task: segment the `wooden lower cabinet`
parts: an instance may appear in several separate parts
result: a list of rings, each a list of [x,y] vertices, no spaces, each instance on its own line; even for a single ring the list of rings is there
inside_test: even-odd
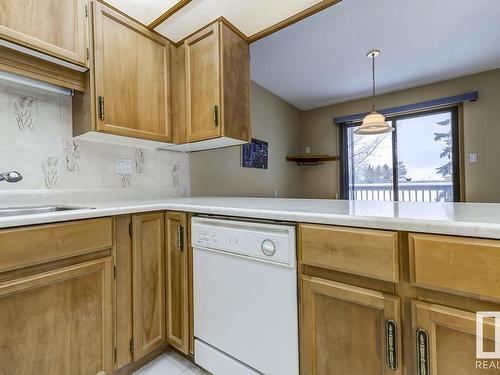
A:
[[[330,375],[334,374],[351,375],[359,375],[402,374],[401,366],[400,339],[400,302],[398,297],[367,289],[319,278],[301,275],[301,375]]]
[[[116,218],[116,284],[116,351],[117,355],[116,368],[121,369],[120,373],[129,373],[166,348],[167,344],[187,355],[191,352],[192,330],[190,322],[192,307],[190,289],[190,266],[188,233],[189,229],[188,214],[179,212],[154,212],[142,214],[123,215]]]
[[[52,375],[57,374],[111,374],[113,369],[112,322],[112,265],[111,256],[90,261],[0,283],[0,375],[23,374]]]
[[[417,366],[416,373],[420,375],[473,375],[500,374],[499,359],[478,359],[476,355],[476,313],[420,301],[412,301],[413,317],[413,327],[415,334],[415,362]],[[483,344],[484,351],[491,352],[495,350],[495,329],[493,321],[485,319],[483,326]],[[491,367],[492,362],[495,368]]]
[[[133,342],[132,347],[134,362],[159,348],[165,343],[165,293],[164,216],[163,211],[153,213],[132,215],[132,260]]]
[[[189,262],[188,253],[189,249],[187,236],[188,230],[188,226],[187,213],[175,212],[167,212],[165,222],[166,240],[167,294],[167,312],[166,316],[167,328],[167,342],[184,354],[188,354],[190,349],[190,344],[189,297]]]

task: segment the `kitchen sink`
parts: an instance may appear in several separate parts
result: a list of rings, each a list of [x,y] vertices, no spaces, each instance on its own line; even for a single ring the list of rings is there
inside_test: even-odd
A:
[[[89,207],[65,206],[31,206],[29,207],[18,207],[0,208],[0,217],[4,217],[24,215],[28,215],[58,212],[75,210],[86,209],[93,209]]]

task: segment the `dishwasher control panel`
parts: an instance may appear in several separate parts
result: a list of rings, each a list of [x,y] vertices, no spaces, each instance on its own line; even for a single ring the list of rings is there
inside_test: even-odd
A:
[[[192,220],[191,238],[193,247],[203,247],[223,252],[227,252],[260,259],[294,266],[296,262],[295,227],[291,225],[282,225],[269,223],[237,221],[207,218],[202,218],[194,217]]]

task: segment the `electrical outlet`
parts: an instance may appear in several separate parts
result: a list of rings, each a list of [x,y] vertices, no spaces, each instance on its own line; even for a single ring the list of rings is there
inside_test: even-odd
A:
[[[116,173],[119,175],[131,175],[132,173],[132,160],[128,159],[116,159]]]
[[[307,146],[305,148],[305,153],[308,154],[310,153],[310,148],[311,147]]]
[[[472,163],[476,163],[478,160],[477,155],[476,153],[473,153],[469,154],[469,162]]]

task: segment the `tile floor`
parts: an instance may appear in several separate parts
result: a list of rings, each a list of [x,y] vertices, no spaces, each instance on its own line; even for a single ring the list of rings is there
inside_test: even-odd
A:
[[[160,356],[134,373],[134,375],[211,375],[174,351],[171,351]]]

